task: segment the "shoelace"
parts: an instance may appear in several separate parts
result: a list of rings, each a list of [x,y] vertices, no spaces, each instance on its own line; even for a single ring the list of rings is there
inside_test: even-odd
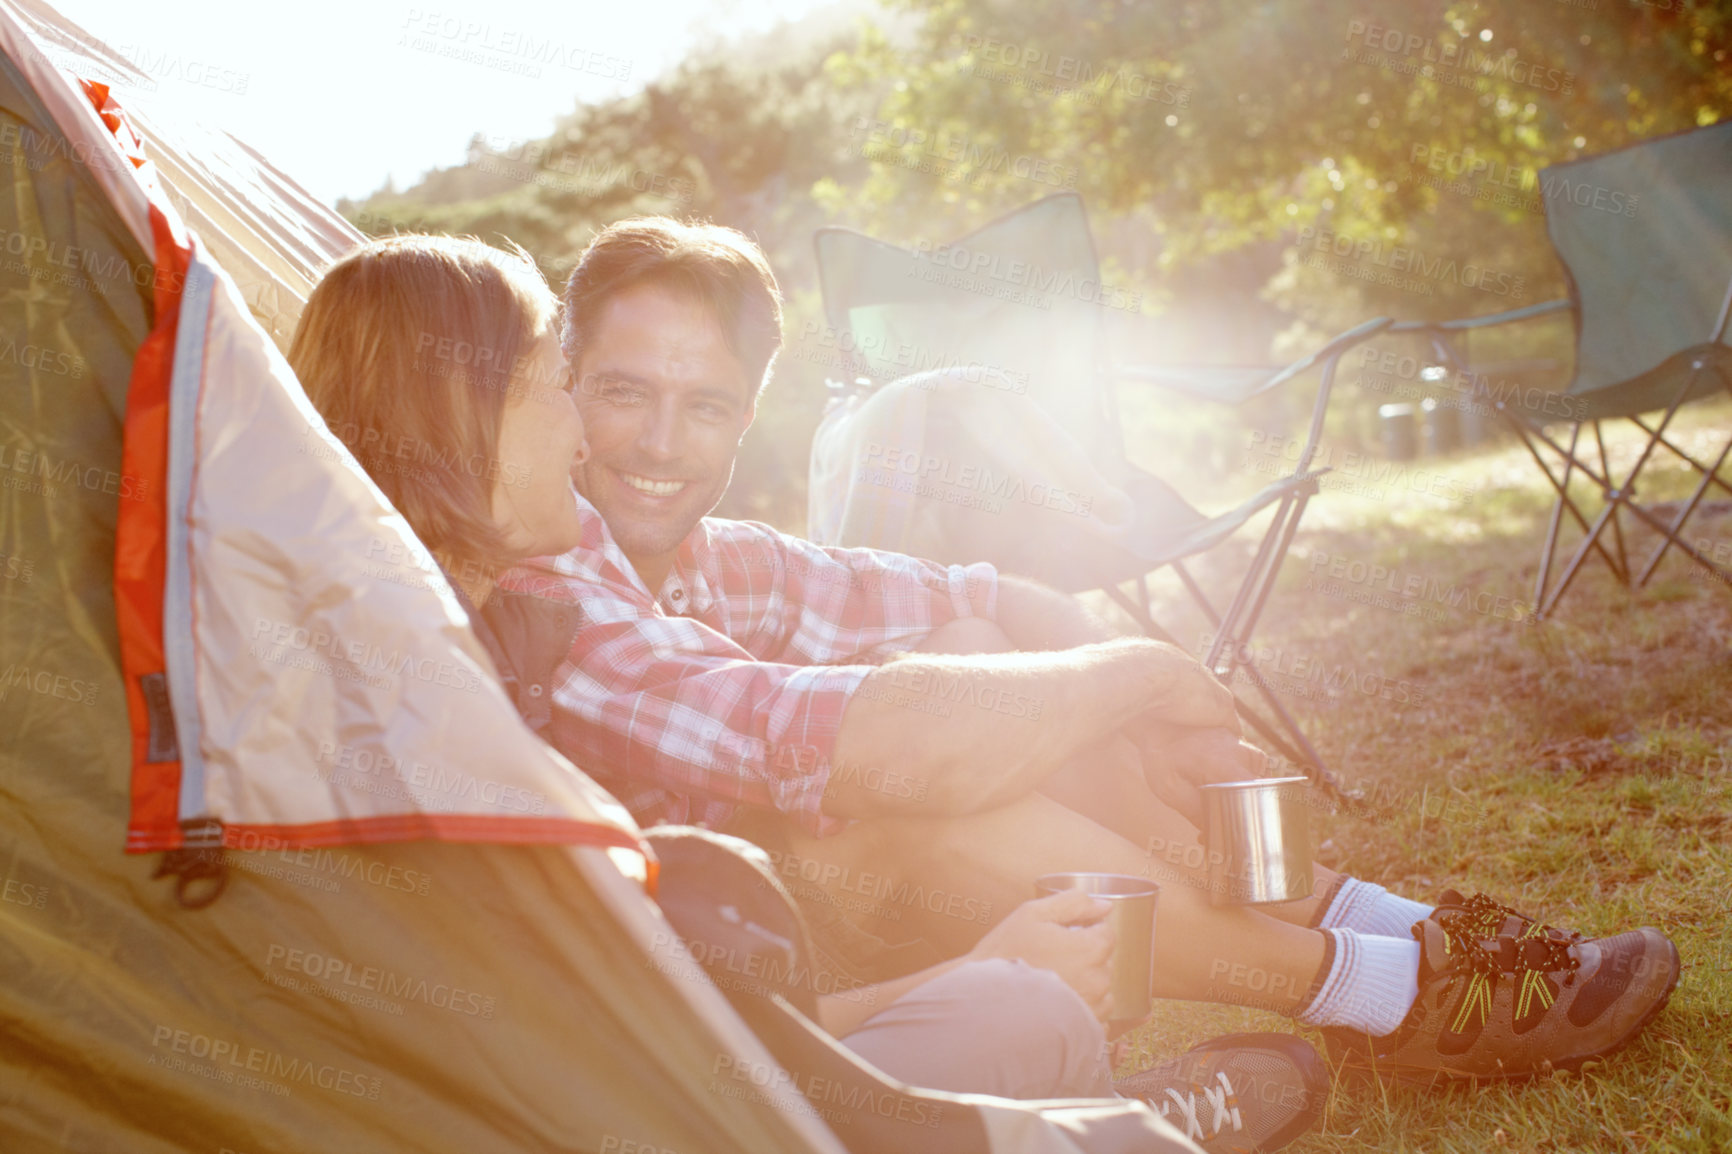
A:
[[[1479,892],[1462,901],[1460,907],[1471,919],[1470,924],[1476,938],[1490,938],[1498,936],[1505,920],[1512,916],[1529,924],[1522,938],[1559,938],[1572,942],[1581,940],[1580,932],[1566,932],[1537,921]]]
[[[1571,943],[1547,936],[1495,937],[1495,951],[1487,947],[1482,939],[1485,914],[1484,906],[1474,909],[1470,898],[1468,904],[1458,910],[1441,910],[1435,916],[1445,934],[1446,948],[1471,973],[1489,978],[1501,973],[1574,971],[1580,968],[1580,960],[1571,951]],[[1485,899],[1492,907],[1497,904]]]
[[[1206,1135],[1200,1125],[1197,1113],[1197,1091],[1193,1090],[1182,1094],[1168,1086],[1164,1091],[1178,1108],[1185,1125],[1186,1138],[1205,1140],[1221,1132],[1229,1121],[1235,1134],[1243,1129],[1242,1120],[1235,1093],[1224,1071],[1217,1071],[1215,1076],[1220,1089],[1207,1085],[1200,1089],[1205,1102],[1214,1111],[1209,1130]],[[1170,1115],[1170,1104],[1162,1103],[1161,1113],[1164,1118]]]

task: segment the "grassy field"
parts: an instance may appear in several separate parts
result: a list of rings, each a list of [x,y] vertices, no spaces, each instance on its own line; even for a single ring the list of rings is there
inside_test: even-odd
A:
[[[1628,592],[1592,557],[1552,618],[1536,625],[1527,617],[1550,501],[1545,483],[1520,445],[1509,443],[1417,467],[1442,472],[1422,485],[1344,477],[1309,512],[1259,633],[1258,663],[1336,771],[1379,803],[1376,819],[1326,815],[1318,832],[1325,864],[1427,901],[1447,887],[1484,892],[1554,924],[1601,936],[1648,923],[1673,937],[1685,968],[1669,1006],[1627,1050],[1583,1070],[1504,1087],[1426,1091],[1389,1087],[1336,1087],[1320,1131],[1290,1148],[1301,1153],[1379,1151],[1732,1151],[1732,695],[1732,594],[1674,552],[1645,589]],[[1136,1037],[1125,1067],[1227,1030],[1292,1029],[1291,1023],[1251,1010],[1177,1004]],[[1732,558],[1732,503],[1723,491],[1699,511],[1686,537]],[[1711,458],[1732,419],[1732,405],[1698,405],[1678,426],[1683,440]],[[1691,478],[1666,459],[1640,489],[1644,502],[1687,496]],[[1337,693],[1283,673],[1302,654],[1307,669],[1348,670]],[[1205,627],[1174,604],[1164,618],[1179,636]],[[1626,545],[1645,559],[1655,536],[1625,523]],[[1630,459],[1633,441],[1613,439],[1613,461]]]

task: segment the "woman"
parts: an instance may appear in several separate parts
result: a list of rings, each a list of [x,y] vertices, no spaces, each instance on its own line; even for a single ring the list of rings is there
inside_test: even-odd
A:
[[[588,511],[569,476],[589,453],[557,335],[557,300],[525,253],[497,250],[471,238],[401,236],[370,242],[335,264],[313,291],[288,356],[311,400],[444,567],[519,709],[538,732],[547,730],[553,675],[578,625],[563,605],[496,588],[496,576],[522,559],[566,552],[580,541]],[[1073,892],[1026,904],[995,928],[967,956],[881,986],[818,999],[819,1023],[878,1067],[912,1084],[1008,1097],[1102,1097],[1113,1092],[1098,1015],[1105,1005],[1112,940],[1104,903]],[[1171,1082],[1139,1075],[1138,1095],[1155,1097],[1154,1081],[1194,1121],[1203,1082],[1215,1083],[1216,1066],[1194,1058]],[[1215,1112],[1213,1124],[1193,1137],[1243,1136],[1255,1103],[1241,1098],[1244,1111]],[[1278,1034],[1283,1052],[1298,1040]]]

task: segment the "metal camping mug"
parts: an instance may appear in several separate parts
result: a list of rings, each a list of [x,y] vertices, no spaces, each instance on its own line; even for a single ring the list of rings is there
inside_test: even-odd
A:
[[[1312,844],[1309,820],[1309,781],[1297,776],[1205,785],[1199,787],[1203,797],[1210,894],[1214,906],[1278,903],[1310,897],[1314,891]]]
[[[1079,872],[1050,874],[1036,880],[1036,893],[1042,897],[1074,889],[1112,903],[1105,920],[1116,933],[1111,961],[1111,982],[1107,1017],[1112,1020],[1138,1020],[1148,1016],[1152,1007],[1150,992],[1153,973],[1152,940],[1160,886],[1146,879],[1120,874]]]

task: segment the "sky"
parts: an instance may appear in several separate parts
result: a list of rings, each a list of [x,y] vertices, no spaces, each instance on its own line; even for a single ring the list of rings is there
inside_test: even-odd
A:
[[[476,131],[498,144],[543,136],[580,101],[591,102],[636,89],[695,49],[805,15],[829,0],[434,0],[305,0],[271,5],[225,0],[49,0],[61,13],[155,78],[154,100],[238,135],[326,202],[369,194],[390,178],[403,189],[430,168],[460,163]]]

